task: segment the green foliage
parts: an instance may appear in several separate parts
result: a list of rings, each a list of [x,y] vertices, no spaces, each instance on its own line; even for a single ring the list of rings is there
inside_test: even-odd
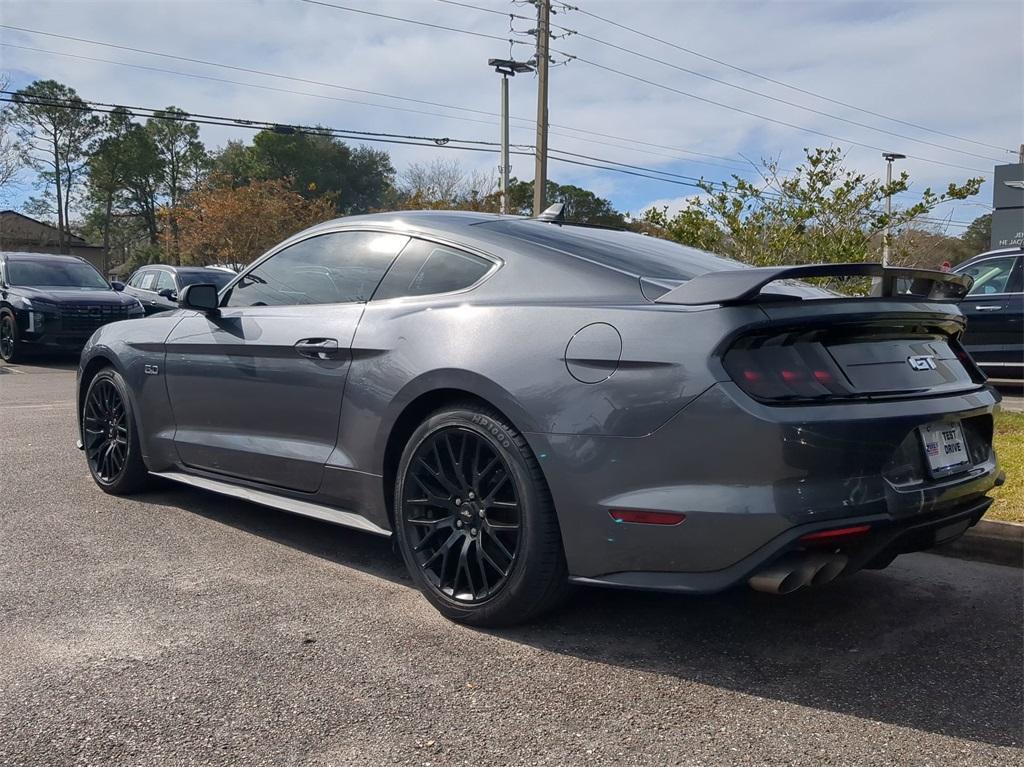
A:
[[[643,220],[654,227],[661,235],[695,247],[709,248],[754,265],[858,262],[878,260],[881,243],[880,233],[888,223],[897,231],[946,200],[963,199],[977,193],[983,179],[973,178],[960,185],[951,183],[941,195],[925,189],[920,201],[909,207],[894,210],[890,220],[883,211],[885,198],[908,190],[910,176],[904,171],[890,186],[846,168],[841,150],[834,148],[805,150],[806,158],[791,176],[783,175],[776,161],[764,161],[759,169],[760,179],[753,183],[734,175],[733,181],[717,185],[701,180],[701,195],[689,201],[681,212],[670,217],[664,209],[647,211]]]
[[[67,237],[70,232],[69,222],[71,205],[85,172],[88,148],[100,129],[100,120],[93,115],[74,89],[52,80],[40,80],[14,93],[10,119],[15,126],[27,164],[36,172],[42,196],[33,202],[37,209],[51,211],[56,214],[59,243],[62,251],[67,253]],[[69,103],[75,108],[66,108]]]
[[[625,226],[626,222],[624,215],[616,211],[609,200],[599,197],[591,191],[572,185],[562,185],[549,180],[546,185],[546,199],[549,204],[562,203],[565,220],[609,226]],[[534,215],[533,208],[534,181],[523,181],[513,178],[509,184],[509,211],[513,214],[530,216]]]
[[[342,215],[365,212],[383,206],[396,175],[387,152],[351,146],[329,135],[301,133],[284,134],[271,131],[259,131],[249,146],[231,141],[216,157],[213,164],[215,172],[235,187],[243,186],[254,180],[291,179],[292,188],[308,199],[329,196],[334,200],[337,212]]]
[[[961,236],[969,255],[966,258],[988,250],[991,246],[992,214],[988,213],[974,219]]]

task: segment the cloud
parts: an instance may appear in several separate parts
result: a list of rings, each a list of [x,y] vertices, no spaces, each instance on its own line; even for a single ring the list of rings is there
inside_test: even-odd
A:
[[[574,36],[554,41],[552,47],[580,57],[551,71],[552,148],[677,174],[673,184],[551,160],[551,179],[595,188],[622,209],[635,210],[653,201],[684,199],[697,176],[715,180],[751,172],[741,157],[777,156],[791,168],[804,148],[851,140],[877,148],[852,146],[849,164],[873,175],[882,174],[881,148],[989,172],[997,159],[1012,163],[1012,154],[920,130],[918,124],[994,146],[1016,147],[1023,118],[1024,8],[1018,3],[629,2],[588,1],[586,9],[738,66],[914,125],[896,123],[761,80],[576,13],[557,13],[556,23],[652,57],[816,110],[909,137],[902,138],[775,102]],[[75,87],[85,99],[149,107],[174,104],[192,112],[406,134],[498,141],[498,76],[485,65],[489,57],[509,55],[506,43],[287,0],[203,2],[53,2],[49,0],[7,0],[2,23],[240,66],[324,83],[319,85],[0,29],[0,42],[177,71],[173,74],[0,47],[1,65],[19,87],[37,78],[54,78]],[[426,0],[377,3],[353,0],[352,6],[507,38],[508,18]],[[510,82],[513,143],[534,143],[535,78],[521,74]],[[965,179],[973,172],[908,158],[900,165],[912,173],[915,191]],[[441,155],[442,149],[388,145],[397,167]],[[211,146],[252,134],[243,128],[202,127],[203,138]],[[471,170],[489,170],[498,164],[496,154],[466,152],[456,155]],[[714,101],[819,132],[812,134],[708,103]],[[478,5],[529,16],[531,6],[479,0]],[[692,94],[686,96],[593,66],[583,59]],[[514,172],[521,178],[532,177],[532,159],[513,156]],[[397,100],[344,88],[399,95],[431,104]],[[514,45],[513,54],[524,59],[532,55],[529,45]],[[951,147],[980,157],[919,143],[911,138]],[[529,20],[512,20],[516,29],[531,29]],[[987,204],[992,190],[987,184],[978,200]]]

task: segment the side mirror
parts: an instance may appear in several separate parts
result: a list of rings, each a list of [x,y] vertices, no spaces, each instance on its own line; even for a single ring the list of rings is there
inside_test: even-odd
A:
[[[125,287],[125,283],[118,281],[112,281],[111,286],[115,291],[119,292],[124,291]]]
[[[219,299],[217,287],[212,284],[193,284],[185,287],[180,294],[179,303],[181,308],[197,310],[209,314],[217,314],[219,305]]]
[[[174,290],[170,288],[165,288],[158,291],[158,296],[170,300],[176,300],[176,295]]]

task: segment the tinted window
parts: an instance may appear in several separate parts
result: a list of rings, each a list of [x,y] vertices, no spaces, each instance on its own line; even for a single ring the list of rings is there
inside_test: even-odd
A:
[[[220,291],[235,275],[231,272],[210,269],[206,271],[197,271],[179,272],[177,276],[178,282],[182,289],[187,285],[196,284],[214,284]]]
[[[144,275],[144,270],[140,270],[135,273],[131,277],[127,284],[132,287],[140,287],[142,278]]]
[[[271,306],[361,302],[368,301],[397,254],[408,241],[408,237],[392,234],[361,232],[328,233],[304,240],[282,250],[247,273],[230,289],[223,302],[224,306]]]
[[[9,284],[13,286],[38,287],[65,287],[95,289],[109,289],[109,285],[94,267],[84,262],[58,260],[10,260],[7,265],[7,279]]]
[[[378,299],[444,293],[468,288],[482,278],[494,265],[490,260],[475,255],[433,243],[413,239],[402,252],[398,260],[388,273],[374,297]]]
[[[159,291],[165,289],[176,290],[174,280],[171,274],[163,270],[158,270],[156,281],[154,285],[153,290]]]
[[[987,259],[978,263],[959,270],[958,273],[968,275],[974,278],[974,283],[968,295],[980,295],[1004,293],[1010,290],[1009,284],[1017,259],[1012,256]]]

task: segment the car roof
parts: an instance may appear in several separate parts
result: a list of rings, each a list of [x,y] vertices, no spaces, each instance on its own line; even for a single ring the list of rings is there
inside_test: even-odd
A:
[[[469,211],[399,211],[337,218],[314,226],[297,235],[295,239],[319,232],[370,225],[405,234],[435,235],[502,256],[514,254],[516,259],[524,256],[547,257],[557,253],[581,261],[590,261],[603,268],[634,277],[689,278],[708,271],[746,267],[742,263],[668,240],[628,231],[569,223],[548,222],[524,217]],[[660,263],[663,273],[655,274],[633,262]]]
[[[70,262],[89,263],[84,259],[77,256],[60,254],[53,254],[29,252],[17,251],[1,251],[0,256],[10,260],[26,261],[31,260],[35,260],[39,261],[46,260],[56,260],[66,262]]]
[[[1019,255],[1024,254],[1024,246],[1016,246],[1012,247],[996,249],[983,252],[964,261],[954,267],[953,272],[981,260],[993,257]]]
[[[136,271],[140,271],[144,269],[154,269],[156,268],[169,270],[177,273],[181,273],[214,271],[218,270],[203,266],[178,266],[166,264],[146,264],[139,267]]]

